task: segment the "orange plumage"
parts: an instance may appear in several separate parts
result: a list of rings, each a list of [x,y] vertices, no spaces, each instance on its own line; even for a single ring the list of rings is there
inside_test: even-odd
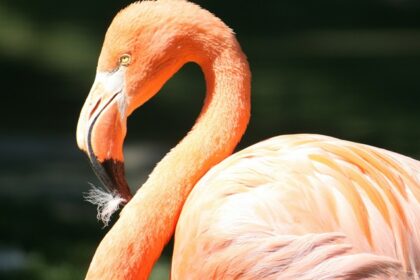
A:
[[[173,279],[420,279],[420,162],[386,150],[324,136],[307,134],[278,136],[256,144],[230,156],[245,130],[250,116],[250,71],[244,54],[230,29],[214,15],[185,0],[159,0],[134,3],[119,13],[108,30],[98,64],[98,72],[94,84],[80,115],[77,136],[78,146],[87,153],[94,169],[105,186],[118,200],[126,203],[118,221],[101,242],[90,265],[87,279],[146,279],[164,246],[175,232],[175,243],[171,275]],[[124,178],[122,146],[126,131],[126,119],[136,109],[158,92],[165,82],[186,62],[196,62],[202,69],[206,79],[207,93],[204,106],[193,128],[183,140],[163,158],[137,193],[132,198]]]

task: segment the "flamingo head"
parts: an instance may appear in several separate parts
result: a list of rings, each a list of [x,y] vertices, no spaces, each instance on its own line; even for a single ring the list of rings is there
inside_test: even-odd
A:
[[[80,149],[86,153],[96,174],[102,183],[110,193],[117,194],[124,202],[128,202],[132,197],[124,175],[124,167],[123,144],[126,133],[126,119],[137,108],[158,92],[163,85],[182,65],[183,47],[176,35],[175,24],[167,24],[172,20],[173,14],[169,9],[156,9],[152,6],[161,5],[168,5],[166,1],[158,2],[144,1],[132,4],[120,12],[114,19],[107,32],[98,62],[97,72],[93,85],[80,114],[77,129],[77,142]],[[176,45],[177,55],[173,53],[174,45]]]

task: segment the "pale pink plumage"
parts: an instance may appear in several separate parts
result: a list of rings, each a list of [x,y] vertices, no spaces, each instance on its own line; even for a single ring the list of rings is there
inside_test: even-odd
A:
[[[415,280],[420,270],[420,163],[412,159],[386,150],[324,136],[303,134],[280,136],[258,143],[231,156],[210,170],[193,189],[185,204],[177,225],[173,267],[183,270],[173,279],[201,279],[208,274],[210,279],[316,279],[364,279],[370,276],[385,280],[392,276],[403,280],[408,274]]]

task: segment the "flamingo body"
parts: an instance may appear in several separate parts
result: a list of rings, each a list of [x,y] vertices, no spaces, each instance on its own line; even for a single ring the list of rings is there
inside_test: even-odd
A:
[[[99,217],[106,221],[121,202],[125,204],[116,223],[99,244],[85,279],[147,279],[160,254],[175,232],[175,243],[171,275],[175,280],[198,279],[287,279],[301,280],[318,279],[420,279],[420,162],[383,149],[318,135],[291,135],[279,136],[259,143],[230,156],[246,129],[250,116],[250,71],[248,63],[231,29],[209,12],[184,0],[137,1],[118,13],[107,32],[99,60],[95,81],[80,115],[77,131],[78,146],[87,153],[94,170],[109,193],[93,192],[88,199],[98,203]],[[157,93],[167,80],[187,62],[197,63],[202,69],[206,82],[206,96],[202,110],[190,132],[157,165],[146,181],[133,197],[124,176],[123,144],[128,116]]]
[[[420,222],[420,163],[410,158],[378,148],[319,135],[300,134],[275,137],[247,148],[229,157],[213,168],[200,180],[187,199],[177,225],[172,271],[172,279],[351,279],[339,277],[354,275],[354,279],[363,279],[369,276],[368,270],[379,279],[386,277],[404,278],[407,274],[418,273],[420,266],[420,239],[418,226]]]

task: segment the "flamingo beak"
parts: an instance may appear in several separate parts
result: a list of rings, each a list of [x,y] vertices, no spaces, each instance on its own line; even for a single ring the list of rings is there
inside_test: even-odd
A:
[[[126,133],[126,96],[124,90],[124,73],[125,69],[121,68],[116,71],[109,73],[98,72],[91,90],[83,107],[80,115],[77,127],[77,141],[79,148],[88,155],[91,165],[96,175],[107,190],[114,195],[118,195],[127,203],[132,197],[129,187],[126,181],[124,171],[123,144]]]

